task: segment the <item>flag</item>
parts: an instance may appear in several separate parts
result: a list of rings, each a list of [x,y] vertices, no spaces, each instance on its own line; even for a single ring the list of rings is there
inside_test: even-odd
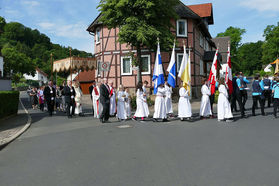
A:
[[[210,86],[211,94],[212,95],[215,93],[216,81],[217,65],[218,55],[218,48],[217,48],[211,68],[208,81],[210,82]]]
[[[228,47],[227,65],[225,78],[225,82],[229,90],[229,95],[231,95],[233,91],[232,76],[232,69],[231,65],[230,50],[230,44]]]
[[[184,44],[184,51],[182,60],[178,76],[182,80],[184,88],[189,91],[190,94],[191,90],[191,66],[190,55],[190,51],[188,56],[188,58],[186,52],[186,48]]]
[[[279,60],[277,58],[276,62],[276,66],[274,74],[275,72],[275,74],[279,72]]]
[[[169,72],[168,77],[168,84],[174,88],[175,88],[176,82],[176,68],[175,53],[175,44],[174,42],[173,49],[170,62],[167,70]]]
[[[160,85],[165,83],[164,78],[162,62],[161,57],[160,50],[160,46],[158,41],[158,44],[156,58],[154,68],[153,76],[152,81],[154,81],[154,92],[155,96],[157,94],[157,90]]]

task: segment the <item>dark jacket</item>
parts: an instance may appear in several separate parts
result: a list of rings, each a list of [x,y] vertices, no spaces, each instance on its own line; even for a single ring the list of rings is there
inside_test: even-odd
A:
[[[68,86],[66,86],[62,89],[64,90],[65,98],[65,102],[68,103],[74,103],[74,99],[76,94],[74,89],[72,86],[71,88]],[[71,90],[72,88],[72,92]]]
[[[89,91],[91,99],[92,99],[92,94],[94,87],[92,84],[89,88]]]
[[[109,91],[108,87],[109,89],[108,85],[107,88],[103,83],[100,87],[100,98],[99,98],[101,103],[103,104],[108,103],[110,103]]]
[[[54,101],[54,100],[56,96],[56,92],[54,88],[52,87],[46,86],[43,93],[44,93],[45,100],[48,102]],[[50,98],[54,97],[53,98],[53,99]]]
[[[237,79],[236,75],[235,78],[234,76],[232,80],[233,88],[233,94],[235,95],[240,93],[240,90],[238,86],[236,81]]]

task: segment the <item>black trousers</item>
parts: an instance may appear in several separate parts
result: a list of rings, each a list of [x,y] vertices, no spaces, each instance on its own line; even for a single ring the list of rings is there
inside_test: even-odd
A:
[[[232,99],[230,99],[231,101],[231,110],[233,113],[233,110],[237,111],[237,103],[236,105],[237,98],[235,97],[237,97],[235,93],[233,93],[230,98]]]
[[[273,104],[274,108],[274,116],[277,117],[277,111],[279,104],[279,98],[273,98],[274,100]]]
[[[211,108],[212,113],[213,115],[213,106],[215,98],[215,94],[209,96]]]
[[[68,117],[74,115],[75,111],[75,102],[71,101],[72,102],[66,102],[66,109],[67,115]],[[72,111],[70,114],[70,108],[72,105]]]
[[[106,102],[101,102],[102,106],[102,112],[100,116],[100,119],[106,121],[108,121],[110,114],[110,102],[108,101],[104,101]]]
[[[264,109],[264,99],[260,97],[262,96],[259,95],[257,96],[252,96],[253,100],[252,110],[252,114],[255,115],[255,110],[257,106],[257,102],[259,102],[260,103],[261,113],[263,116],[265,114]]]
[[[54,101],[47,101],[47,105],[49,114],[51,117],[54,110]]]
[[[241,116],[244,116],[245,115],[243,102],[242,101],[242,94],[240,93],[236,93],[238,94],[235,94],[236,101],[237,101],[240,108]]]
[[[41,103],[40,106],[40,110],[43,111],[44,111],[44,103]]]
[[[245,105],[247,101],[248,97],[247,91],[245,90],[240,90],[242,103],[243,108],[245,111]]]
[[[264,90],[263,93],[265,99],[264,102],[264,107],[265,105],[266,99],[268,103],[268,107],[270,107],[271,103],[271,98],[272,100],[271,96],[272,98],[271,94],[272,96],[272,91],[270,90]]]

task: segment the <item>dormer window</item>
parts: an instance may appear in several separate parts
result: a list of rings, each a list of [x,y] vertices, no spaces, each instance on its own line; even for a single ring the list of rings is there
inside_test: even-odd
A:
[[[177,20],[177,36],[180,37],[187,37],[187,20],[185,19],[179,19],[181,20]]]
[[[96,30],[96,44],[100,43],[100,29],[98,27]]]

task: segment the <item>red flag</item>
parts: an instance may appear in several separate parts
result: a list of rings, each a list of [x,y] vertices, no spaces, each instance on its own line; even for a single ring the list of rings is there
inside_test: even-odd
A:
[[[211,95],[213,95],[215,93],[216,81],[217,68],[218,52],[218,48],[217,48],[214,58],[211,68],[208,81],[210,82]]]
[[[231,95],[233,91],[232,76],[231,60],[230,55],[230,45],[229,43],[228,49],[227,64],[225,79],[225,82],[229,90],[229,94]]]

